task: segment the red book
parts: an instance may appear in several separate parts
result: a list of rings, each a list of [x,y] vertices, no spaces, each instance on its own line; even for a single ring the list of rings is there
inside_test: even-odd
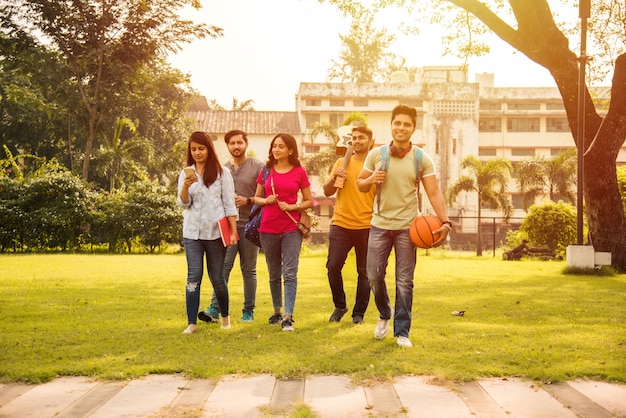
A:
[[[227,217],[222,217],[218,222],[218,227],[222,241],[224,246],[228,246],[230,245],[230,241],[231,235],[232,234],[229,221]],[[239,241],[239,236],[237,232],[237,238]]]

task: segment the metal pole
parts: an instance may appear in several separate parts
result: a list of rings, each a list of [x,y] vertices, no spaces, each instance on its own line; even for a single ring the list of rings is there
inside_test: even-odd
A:
[[[578,144],[578,171],[577,175],[578,179],[577,186],[577,245],[583,245],[583,205],[584,195],[583,191],[584,175],[584,155],[585,133],[585,88],[586,58],[587,19],[590,14],[590,0],[580,0],[579,5],[579,13],[581,21],[581,47],[579,61],[578,100],[578,124],[577,128]]]

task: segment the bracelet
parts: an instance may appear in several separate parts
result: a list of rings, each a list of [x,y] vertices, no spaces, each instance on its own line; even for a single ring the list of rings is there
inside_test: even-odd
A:
[[[247,199],[247,204],[250,205],[252,204],[252,199],[253,198],[249,197]]]
[[[298,211],[300,210],[300,203],[298,202],[296,202],[296,206]]]
[[[451,221],[444,221],[443,223],[442,221],[442,226],[446,226],[450,231],[452,229],[452,225]]]

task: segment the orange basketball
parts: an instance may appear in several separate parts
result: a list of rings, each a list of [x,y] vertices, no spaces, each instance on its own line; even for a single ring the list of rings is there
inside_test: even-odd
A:
[[[435,215],[422,215],[416,217],[411,223],[409,231],[411,241],[418,247],[425,249],[432,248],[433,243],[439,238],[439,234],[433,235],[433,231],[439,229],[442,225],[441,221]]]

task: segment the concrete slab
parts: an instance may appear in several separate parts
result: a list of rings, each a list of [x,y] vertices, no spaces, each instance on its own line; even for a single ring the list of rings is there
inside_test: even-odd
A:
[[[213,418],[221,417],[236,418],[241,418],[258,417],[262,416],[262,408],[268,408],[275,385],[276,379],[270,375],[262,375],[250,377],[242,377],[233,375],[229,375],[222,378],[215,387],[204,405],[202,417]]]
[[[427,377],[400,377],[394,384],[395,389],[405,410],[408,417],[453,417],[458,418],[467,417],[469,418],[473,416],[468,408],[458,395],[448,388],[429,384]]]
[[[604,408],[616,416],[626,417],[626,385],[620,384],[612,384],[604,382],[600,382],[580,380],[575,380],[567,383],[572,387]]]
[[[370,414],[374,414],[376,416],[394,416],[402,412],[403,406],[392,383],[381,383],[370,387],[365,386],[364,389],[367,402],[370,407]]]
[[[504,418],[508,418],[509,416],[487,393],[478,382],[467,382],[456,386],[460,397],[465,403],[473,414],[477,417]]]
[[[216,386],[216,381],[205,379],[193,379],[186,382],[185,386],[180,388],[178,396],[167,406],[162,408],[157,415],[160,417],[193,417],[201,415],[204,404]]]
[[[349,378],[342,376],[311,376],[306,378],[304,397],[305,403],[310,406],[314,414],[320,418],[329,417],[367,417],[370,406],[367,402],[364,391],[362,387],[353,385]]]
[[[29,417],[52,417],[59,413],[75,401],[99,384],[82,377],[63,377],[34,387],[15,399],[0,407],[0,414],[3,418],[14,417],[18,417],[22,418]]]
[[[614,415],[566,383],[543,384],[542,388],[545,390],[557,400],[575,413],[579,417],[610,418]]]
[[[90,417],[95,418],[126,417],[147,417],[153,415],[161,409],[167,407],[178,395],[181,389],[186,383],[186,379],[177,375],[150,375],[144,378],[131,381],[113,397],[94,412]]]
[[[296,403],[303,402],[304,396],[305,379],[278,379],[271,397],[270,406],[270,410],[273,415],[290,411]]]
[[[19,384],[3,384],[0,388],[0,407],[17,398],[32,389],[36,387],[35,385]]]
[[[480,380],[480,384],[483,388],[510,416],[520,418],[526,417],[533,418],[540,417],[563,418],[573,418],[577,416],[542,389],[532,382],[524,381],[515,378],[503,379],[495,379]]]
[[[100,383],[86,394],[78,399],[54,417],[56,418],[64,418],[87,417],[107,402],[129,383],[125,381],[120,382],[116,382]]]

